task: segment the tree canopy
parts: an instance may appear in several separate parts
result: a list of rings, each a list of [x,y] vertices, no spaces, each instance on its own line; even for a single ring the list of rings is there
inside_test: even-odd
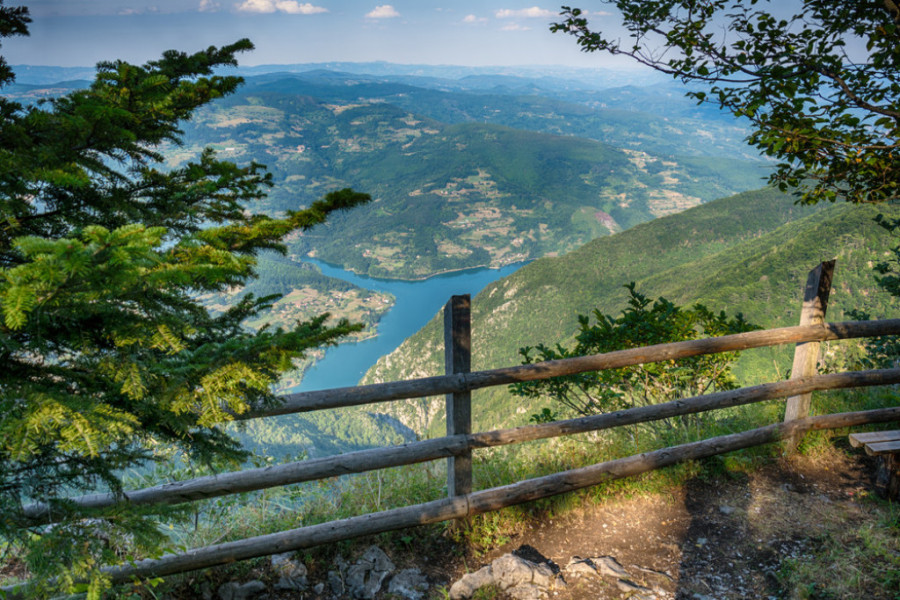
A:
[[[622,55],[696,85],[687,93],[699,101],[712,101],[752,124],[749,142],[780,162],[770,179],[783,190],[799,190],[803,202],[844,199],[853,202],[882,202],[896,200],[900,191],[900,8],[895,0],[793,0],[789,2],[758,0],[608,0],[620,13],[628,36],[624,39],[594,27],[588,10],[562,6],[563,20],[550,26],[552,31],[572,34],[583,51]]]
[[[330,212],[368,202],[369,196],[349,189],[332,192],[310,206],[278,218],[246,212],[245,202],[263,196],[271,178],[260,164],[241,166],[219,160],[211,149],[182,167],[169,168],[163,163],[162,144],[179,144],[180,126],[200,106],[236,90],[241,78],[216,74],[216,68],[236,64],[236,54],[253,48],[248,40],[191,54],[167,50],[160,59],[140,66],[120,61],[102,62],[90,87],[28,107],[0,96],[0,365],[0,537],[22,547],[34,578],[48,582],[53,574],[60,587],[98,573],[99,562],[127,558],[110,552],[109,541],[116,531],[153,546],[161,541],[142,518],[106,518],[103,537],[96,535],[97,521],[84,520],[63,499],[77,490],[121,489],[118,475],[125,467],[170,456],[173,450],[204,461],[242,458],[240,446],[219,426],[237,414],[275,401],[270,385],[310,348],[329,343],[360,327],[342,320],[330,325],[325,315],[287,330],[265,327],[253,333],[240,324],[271,305],[274,298],[246,297],[222,315],[210,315],[197,296],[242,285],[254,276],[255,253],[265,249],[285,251],[280,241],[286,234],[321,223]],[[37,527],[22,518],[22,503],[38,499],[71,516],[54,527]],[[0,37],[27,35],[28,11],[22,7],[4,7],[0,1]],[[13,81],[11,69],[0,59],[0,85]]]

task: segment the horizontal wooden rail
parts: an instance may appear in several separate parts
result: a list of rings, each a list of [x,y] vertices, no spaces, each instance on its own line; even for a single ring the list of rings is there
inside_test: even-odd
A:
[[[594,431],[752,403],[821,390],[900,384],[900,369],[887,369],[812,376],[766,384],[574,419],[465,435],[456,435],[384,448],[357,451],[335,456],[197,478],[123,493],[120,497],[113,494],[95,494],[68,500],[69,505],[83,509],[102,509],[123,501],[134,505],[173,504],[275,487],[348,474],[423,462],[458,455],[472,449],[504,445]],[[23,508],[26,517],[40,523],[54,522],[64,517],[66,512],[46,503],[34,503]]]
[[[191,550],[182,554],[166,555],[157,559],[147,559],[128,565],[103,568],[113,582],[124,582],[136,577],[144,578],[170,575],[282,552],[293,551],[361,536],[471,516],[517,504],[581,489],[616,479],[635,475],[688,460],[693,460],[778,441],[810,430],[833,429],[900,420],[900,407],[884,409],[810,417],[623,458],[456,497],[265,535]]]
[[[853,321],[788,327],[630,349],[601,354],[475,372],[415,379],[411,380],[299,393],[282,396],[283,404],[234,416],[239,420],[297,413],[325,409],[360,405],[393,400],[457,393],[488,387],[660,361],[785,344],[900,334],[900,318],[875,321]]]

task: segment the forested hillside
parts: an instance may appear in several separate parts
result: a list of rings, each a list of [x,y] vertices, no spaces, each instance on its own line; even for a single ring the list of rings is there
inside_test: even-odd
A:
[[[369,275],[412,278],[478,265],[499,265],[571,251],[589,240],[759,184],[765,172],[761,162],[748,162],[742,131],[735,123],[679,97],[671,85],[589,89],[575,81],[476,75],[453,80],[415,76],[354,75],[322,70],[299,74],[277,73],[251,77],[236,94],[213,102],[184,123],[184,144],[164,147],[168,167],[178,168],[210,144],[222,158],[245,164],[255,160],[268,166],[275,184],[253,208],[273,214],[305,205],[329,190],[349,185],[371,192],[375,201],[364,211],[333,216],[327,225],[287,239],[291,256],[263,255],[256,269],[259,278],[246,287],[203,297],[206,306],[221,311],[245,294],[284,296],[247,326],[286,326],[324,312],[367,324],[353,339],[371,335],[391,299],[322,275],[300,261],[309,254]],[[382,443],[396,435],[407,438],[412,434],[396,424],[360,413],[338,417],[329,414],[250,425],[241,440],[266,454],[329,453]],[[28,103],[86,85],[83,81],[60,84],[18,85],[4,91]],[[296,385],[304,370],[323,353],[317,349],[281,381],[282,389]]]
[[[664,296],[680,304],[702,303],[714,311],[743,312],[748,320],[764,327],[795,325],[799,315],[800,296],[807,272],[821,260],[838,258],[829,314],[830,320],[841,320],[849,309],[868,310],[875,317],[898,314],[889,296],[876,286],[872,265],[896,242],[872,220],[880,210],[897,215],[897,208],[844,205],[805,207],[793,204],[793,199],[769,188],[727,198],[596,240],[563,257],[541,259],[487,288],[473,300],[473,370],[518,364],[517,350],[524,346],[568,341],[577,329],[576,316],[598,308],[608,314],[616,314],[623,308],[626,295],[623,285],[634,280],[639,291],[651,297]],[[442,372],[442,331],[438,317],[391,355],[380,360],[366,376],[365,383],[438,374]],[[512,403],[505,388],[475,392],[473,406],[476,427],[526,423],[534,408]],[[789,350],[763,350],[744,353],[738,371],[744,381],[773,380],[789,369]],[[398,402],[392,412],[416,430],[435,434],[442,430],[442,399],[435,401]]]
[[[186,144],[165,149],[169,165],[178,166],[209,144],[224,157],[242,163],[254,160],[268,165],[276,185],[258,209],[274,212],[298,208],[328,189],[345,186],[366,189],[375,199],[366,214],[348,214],[291,241],[291,252],[300,258],[312,252],[317,257],[364,274],[400,278],[419,278],[445,271],[477,266],[497,266],[569,251],[594,238],[760,184],[765,171],[761,162],[732,158],[738,154],[712,142],[721,138],[731,150],[739,146],[740,130],[721,121],[664,117],[633,111],[599,109],[547,97],[443,92],[396,83],[367,82],[332,73],[307,79],[266,77],[250,81],[245,89],[202,110],[185,126]]]

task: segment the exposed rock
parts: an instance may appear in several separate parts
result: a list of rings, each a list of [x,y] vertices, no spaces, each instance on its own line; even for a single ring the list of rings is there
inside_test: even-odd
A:
[[[625,568],[612,556],[604,556],[600,557],[594,557],[590,559],[591,561],[596,567],[600,575],[610,577],[624,578],[629,576],[629,575]]]
[[[236,582],[229,582],[222,585],[218,590],[218,595],[221,600],[248,600],[256,597],[266,591],[265,584],[257,580],[253,580],[243,584]]]
[[[338,556],[335,560],[334,565],[336,569],[328,571],[327,576],[328,586],[335,596],[342,597],[346,596],[347,586],[345,583],[346,579],[346,572],[349,566],[347,562],[342,556]]]
[[[281,576],[275,584],[275,589],[289,591],[305,591],[308,587],[308,581],[306,577],[296,578],[292,578]]]
[[[720,513],[724,515],[730,515],[734,513],[736,509],[734,507],[726,505],[720,505],[719,508]]]
[[[294,559],[294,554],[289,552],[281,554],[273,555],[270,560],[274,571],[280,576],[275,585],[275,589],[282,590],[302,591],[308,588],[307,570],[306,566],[301,562]]]
[[[596,575],[598,574],[597,570],[590,558],[582,558],[578,556],[573,556],[568,565],[564,568],[564,572],[569,575],[577,576],[582,575]]]
[[[479,589],[494,583],[491,565],[488,565],[475,572],[466,574],[459,580],[452,585],[449,592],[451,600],[456,600],[470,597]]]
[[[652,593],[651,589],[637,584],[629,580],[623,579],[619,579],[617,582],[617,586],[620,591],[628,593]]]
[[[324,591],[325,587],[325,583],[317,583],[313,588],[313,592],[317,595],[321,595]]]
[[[536,572],[539,567],[543,567],[547,570],[541,573],[541,580],[548,581],[552,576],[552,572],[545,564],[537,565],[520,557],[510,554],[506,554],[493,561],[492,566],[492,573],[496,584],[503,590],[525,583],[532,583]]]
[[[541,600],[547,596],[547,589],[534,584],[519,584],[506,590],[508,595],[516,600]]]
[[[307,576],[307,568],[303,563],[295,559],[293,552],[288,552],[270,556],[270,561],[273,568],[279,575],[293,577]]]
[[[666,581],[674,581],[674,578],[670,574],[666,572],[648,568],[638,565],[634,564],[630,566],[646,574]]]
[[[344,580],[341,571],[330,570],[327,575],[328,585],[334,595],[341,597],[343,595],[345,590]]]
[[[451,586],[450,597],[454,600],[472,597],[477,589],[490,585],[496,585],[510,596],[519,600],[537,600],[546,596],[548,590],[561,583],[547,563],[534,563],[513,554],[506,554],[493,561],[491,565],[486,566],[474,573],[467,574]]]
[[[400,596],[409,600],[419,600],[424,597],[424,593],[428,588],[428,583],[426,578],[422,572],[418,569],[406,569],[399,572],[392,577],[388,586],[388,593]]]
[[[372,600],[381,588],[381,584],[388,575],[395,570],[395,566],[383,551],[376,546],[370,546],[355,564],[349,567],[346,572],[346,586],[351,596],[360,600]]]
[[[613,578],[626,578],[630,576],[627,571],[614,557],[608,556],[586,558],[582,558],[578,556],[574,556],[566,567],[564,572],[574,575],[598,575]]]

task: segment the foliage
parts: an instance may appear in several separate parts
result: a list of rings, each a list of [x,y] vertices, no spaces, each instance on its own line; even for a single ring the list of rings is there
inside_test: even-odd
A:
[[[900,360],[900,336],[884,336],[876,338],[869,338],[864,341],[865,355],[862,359],[863,365],[868,368],[895,368]],[[878,283],[881,288],[896,298],[900,296],[900,246],[894,246],[885,254],[888,258],[881,260],[875,264],[874,269],[880,275],[876,277]],[[895,238],[900,227],[900,218],[894,217],[879,213],[875,218],[876,222],[885,230],[891,233]],[[853,312],[854,318],[860,320],[869,320],[869,315],[867,311],[862,310]]]
[[[609,236],[596,239],[568,255],[535,261],[485,288],[473,301],[473,370],[499,368],[515,364],[524,339],[569,345],[578,328],[575,316],[598,308],[608,314],[617,314],[627,306],[627,282],[636,281],[638,290],[651,297],[664,296],[678,305],[689,306],[700,301],[712,311],[742,312],[747,320],[766,328],[797,325],[807,271],[824,259],[838,259],[829,309],[829,321],[845,321],[851,308],[867,311],[874,319],[898,316],[896,301],[877,286],[871,269],[895,243],[891,235],[872,220],[880,212],[892,218],[900,218],[900,208],[888,205],[795,205],[792,198],[771,188],[722,199]],[[371,369],[363,382],[388,381],[442,373],[442,324],[436,318]],[[474,428],[522,425],[543,406],[510,396],[505,387],[474,391],[479,410],[473,412]],[[793,349],[787,346],[743,352],[733,371],[743,385],[779,380],[790,367]],[[404,422],[432,435],[443,435],[442,411],[424,401],[398,401],[390,410]]]
[[[785,6],[756,0],[670,0],[646,3],[639,0],[609,0],[621,13],[628,38],[592,29],[585,10],[562,6],[563,20],[550,26],[552,31],[572,34],[583,51],[624,55],[688,83],[700,83],[703,87],[687,93],[700,102],[711,101],[752,123],[749,141],[768,155],[781,161],[771,178],[783,190],[799,188],[804,202],[844,199],[854,202],[882,202],[896,199],[900,190],[900,9],[894,0],[800,0],[784,11]]]
[[[579,415],[590,415],[638,406],[645,406],[737,387],[731,368],[739,353],[733,352],[690,357],[676,360],[643,364],[615,369],[583,373],[544,380],[514,384],[512,390],[514,394],[528,398],[550,397]],[[619,317],[612,317],[595,308],[592,322],[587,315],[578,315],[579,328],[573,348],[566,348],[561,344],[551,347],[541,344],[535,347],[524,347],[520,351],[524,364],[577,357],[660,344],[745,332],[755,328],[744,320],[741,314],[729,319],[724,312],[715,314],[699,303],[688,309],[661,298],[653,301],[636,291],[634,282],[626,286],[629,294],[628,305]]]
[[[63,499],[73,492],[103,488],[121,492],[120,470],[147,460],[164,460],[172,449],[208,464],[244,457],[242,449],[220,426],[236,414],[275,402],[270,385],[307,350],[359,329],[345,320],[328,327],[325,315],[285,329],[266,327],[251,333],[240,324],[271,305],[273,298],[247,296],[221,315],[210,315],[197,296],[245,284],[254,276],[255,256],[261,250],[283,251],[283,236],[321,223],[329,213],[368,201],[368,196],[345,188],[279,219],[250,213],[243,205],[264,195],[272,179],[258,163],[242,167],[218,159],[212,149],[177,169],[161,170],[160,143],[180,143],[180,125],[199,107],[236,89],[242,79],[212,74],[217,67],[236,64],[235,54],[253,48],[248,40],[191,54],[170,51],[140,67],[120,61],[100,63],[92,86],[31,107],[0,98],[0,362],[0,536],[22,548],[33,578],[70,589],[78,579],[92,578],[94,588],[103,582],[98,570],[101,561],[131,559],[134,546],[147,553],[162,542],[145,516],[135,513],[97,515],[89,522]],[[24,520],[21,508],[30,500],[47,501],[66,518],[50,529]],[[0,7],[0,35],[27,34],[27,9]],[[86,531],[106,531],[106,543],[82,544],[103,537]],[[13,81],[7,71],[0,84]]]
[[[277,188],[257,208],[272,213],[319,192],[324,186],[345,185],[368,189],[378,200],[374,210],[343,215],[289,243],[292,254],[302,256],[314,249],[317,258],[369,276],[414,279],[452,270],[489,265],[497,266],[573,249],[590,239],[652,219],[657,215],[757,186],[766,172],[762,164],[722,157],[672,157],[669,153],[690,153],[682,139],[705,140],[715,136],[706,123],[674,125],[655,116],[651,129],[640,113],[617,112],[587,128],[584,107],[534,106],[520,98],[500,98],[484,109],[493,121],[518,128],[483,122],[482,114],[468,110],[486,101],[479,96],[454,94],[463,114],[447,114],[439,109],[452,99],[437,99],[419,87],[398,99],[395,86],[369,89],[344,76],[342,86],[307,87],[299,77],[272,83],[267,79],[252,80],[237,94],[203,109],[186,129],[185,146],[166,149],[167,160],[177,166],[202,144],[211,144],[235,157],[268,161]],[[630,155],[607,145],[627,138],[630,149],[658,148],[651,140],[664,139],[667,145],[664,157]],[[620,133],[614,140],[607,132],[611,121]],[[545,134],[521,129],[547,131],[546,121],[559,120]],[[443,123],[424,116],[423,112],[450,119]],[[504,122],[502,114],[527,115]],[[359,96],[382,101],[360,104]],[[587,134],[598,141],[574,137]],[[336,87],[343,95],[330,93]]]

